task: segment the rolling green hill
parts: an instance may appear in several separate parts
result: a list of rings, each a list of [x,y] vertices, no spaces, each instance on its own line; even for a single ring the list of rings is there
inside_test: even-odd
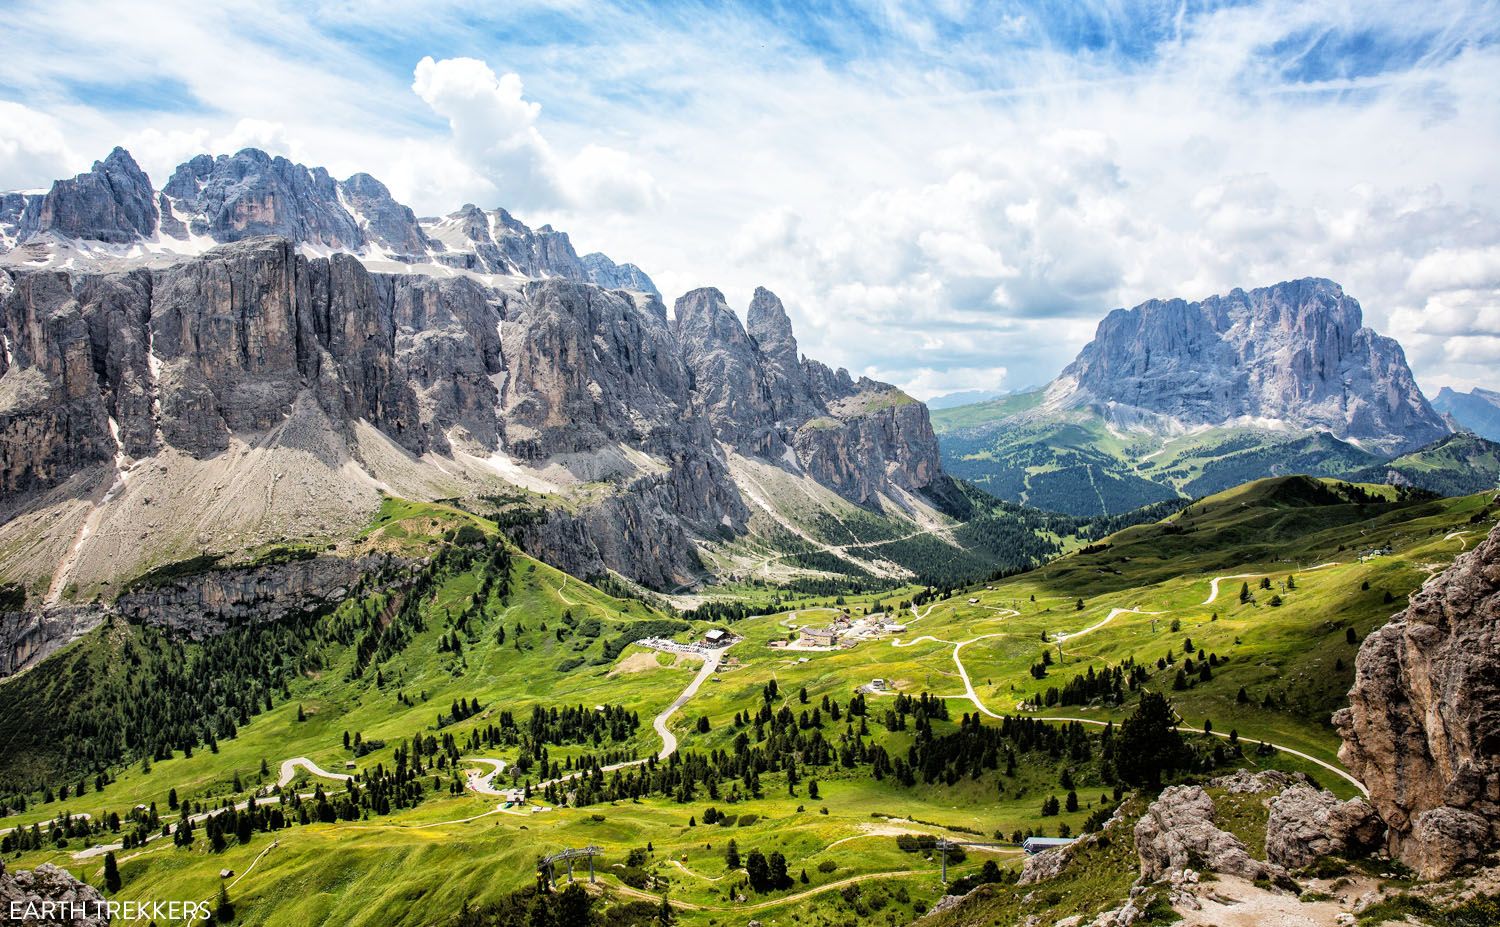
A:
[[[1500,476],[1500,447],[1471,435],[1454,435],[1390,461],[1325,433],[1299,433],[1251,427],[1222,427],[1164,436],[1115,429],[1085,410],[1044,416],[1023,414],[1035,408],[1042,394],[1032,393],[933,413],[945,469],[1000,498],[1038,508],[1081,516],[1120,512],[1169,498],[1196,498],[1264,477],[1302,473],[1370,482],[1401,482],[1447,495],[1463,495],[1494,487]]]
[[[1458,432],[1428,446],[1350,475],[1352,478],[1375,482],[1389,482],[1415,486],[1445,495],[1453,496],[1500,489],[1500,444],[1472,434]]]
[[[0,841],[17,869],[51,861],[101,886],[104,848],[114,847],[123,883],[115,899],[211,898],[225,885],[244,924],[497,924],[517,905],[531,909],[537,855],[592,844],[603,852],[590,902],[603,924],[648,924],[665,891],[680,923],[821,927],[873,918],[909,922],[941,897],[931,837],[999,844],[952,862],[952,876],[976,874],[987,860],[1013,872],[1021,855],[1011,842],[1028,833],[1076,833],[1101,821],[1136,786],[1114,759],[1105,724],[1130,716],[1144,691],[1167,693],[1188,732],[1186,777],[1247,764],[1303,771],[1346,796],[1328,716],[1348,688],[1357,642],[1500,515],[1489,494],[1447,499],[1372,485],[1289,476],[1235,487],[1150,523],[1130,526],[1037,570],[947,593],[921,588],[800,599],[723,625],[688,619],[644,602],[609,595],[512,549],[491,520],[448,506],[389,500],[363,536],[369,550],[422,559],[416,578],[384,589],[373,581],[330,610],[196,640],[119,622],[102,627],[23,675],[0,682]],[[906,626],[836,649],[796,649],[804,629],[877,614]],[[740,856],[789,861],[786,880],[754,884],[725,860],[731,838]],[[717,626],[742,638],[709,662],[686,646]],[[1086,891],[1103,893],[1128,874],[1102,858]],[[1050,921],[1073,913],[1088,893],[1041,904]],[[513,785],[532,793],[518,802],[498,792]]]

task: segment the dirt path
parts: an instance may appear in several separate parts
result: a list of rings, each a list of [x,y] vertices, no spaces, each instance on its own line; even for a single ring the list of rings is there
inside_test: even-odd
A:
[[[706,882],[719,882],[726,876],[708,877],[689,868],[679,860],[674,859],[669,862],[684,873]],[[744,870],[735,870],[739,872]]]
[[[960,653],[963,647],[984,639],[1003,636],[1009,636],[1008,632],[997,632],[992,634],[983,635],[955,644],[953,652],[953,659],[965,687],[965,695],[975,706],[979,711],[992,718],[1001,720],[1002,716],[993,712],[981,701],[961,660]]]
[[[965,687],[965,696],[982,713],[992,718],[999,719],[1003,717],[989,709],[978,696],[967,671],[961,660],[961,651],[965,646],[987,638],[1006,636],[1006,632],[997,632],[954,643],[953,659]],[[1362,783],[1342,768],[1292,748],[1269,741],[1264,741],[1279,750],[1310,762],[1335,774],[1346,780],[1368,798],[1369,791]],[[1059,634],[1055,639],[1062,640],[1068,637],[1077,637],[1103,626],[1121,613],[1162,614],[1158,613],[1144,613],[1137,609],[1114,609],[1104,621],[1078,632],[1068,635]],[[1109,723],[1093,719],[1065,717],[1038,717],[1034,720],[1053,722],[1079,722],[1102,727]],[[892,642],[893,646],[901,647],[913,645],[925,640],[941,643],[951,643],[928,636],[904,643],[898,639]],[[1200,733],[1198,729],[1180,726],[1176,730],[1186,733]],[[1212,735],[1228,741],[1230,735],[1213,730]],[[1231,579],[1239,577],[1219,577],[1214,580],[1216,592],[1218,579]],[[1337,564],[1325,564],[1315,569]]]
[[[300,767],[305,769],[314,776],[345,782],[352,781],[353,777],[347,774],[334,773],[323,770],[306,757],[295,757],[283,761],[280,765],[280,774],[276,784],[278,788],[284,788],[291,783],[296,776],[296,768]]]
[[[1318,758],[1289,747],[1259,738],[1241,738],[1242,741],[1264,742],[1278,750],[1312,763],[1343,778],[1356,788],[1363,795],[1368,797],[1369,793],[1363,783],[1341,768]],[[1103,727],[1112,722],[1100,721],[1096,719],[1055,716],[1035,716],[1033,720],[1061,723],[1074,722]],[[1184,726],[1178,726],[1174,729],[1182,733],[1195,734],[1204,733],[1201,729]],[[1211,735],[1227,741],[1231,736],[1217,731],[1210,731]]]
[[[1095,624],[1076,632],[1058,632],[1053,637],[1053,641],[1058,642],[1072,639],[1095,631],[1109,624],[1117,617],[1122,614],[1162,615],[1162,612],[1144,612],[1138,607],[1134,608],[1115,608],[1102,620]]]
[[[653,720],[653,728],[662,739],[663,745],[656,759],[665,760],[677,751],[678,741],[667,725],[668,720],[698,692],[703,683],[717,671],[728,648],[711,652],[705,656],[703,665],[693,679],[677,698]],[[503,795],[504,791],[493,786],[493,779],[507,768],[506,760],[480,757],[467,757],[466,761],[488,764],[495,769],[485,776],[472,771],[467,778],[467,786],[476,793],[490,795]],[[538,782],[532,786],[533,793],[549,786],[566,783],[580,774],[574,771],[565,776]],[[607,772],[643,765],[648,760],[636,759],[602,766],[600,771]],[[499,808],[476,817],[497,813],[507,813],[504,809]],[[442,823],[463,823],[476,818],[469,818],[459,821]]]
[[[678,744],[677,738],[667,726],[668,719],[692,698],[706,680],[716,672],[723,658],[723,651],[712,651],[705,659],[703,666],[693,680],[673,702],[653,720],[653,727],[664,743],[657,759],[665,760],[676,751]]]
[[[1210,594],[1201,605],[1210,605],[1215,601],[1219,593],[1219,585],[1221,581],[1230,580],[1256,578],[1273,575],[1269,573],[1247,573],[1216,577],[1210,581]],[[1342,565],[1338,562],[1329,562],[1309,567],[1302,570],[1291,571],[1294,575],[1298,572],[1304,573]]]

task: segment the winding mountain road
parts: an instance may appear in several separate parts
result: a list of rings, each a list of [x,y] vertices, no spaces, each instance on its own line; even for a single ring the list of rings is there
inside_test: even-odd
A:
[[[891,642],[893,647],[908,647],[925,641],[953,645],[953,660],[965,687],[964,695],[980,712],[997,720],[1003,717],[990,709],[982,702],[961,659],[961,653],[964,647],[984,639],[1005,636],[1007,632],[995,632],[956,642],[946,641],[928,635],[904,642],[899,637]],[[1346,780],[1368,798],[1369,793],[1364,784],[1342,768],[1301,751],[1269,741],[1263,741],[1278,750],[1312,763]],[[1138,608],[1114,608],[1104,620],[1077,632],[1056,634],[1054,640],[1074,639],[1103,627],[1122,614],[1158,615],[1162,612],[1145,612]],[[1041,721],[1062,723],[1076,722],[1103,727],[1109,722],[1086,718],[1049,716],[1034,718]],[[1217,594],[1218,584],[1221,580],[1247,578],[1243,576],[1226,576],[1214,578],[1210,603]],[[1185,733],[1201,733],[1198,729],[1178,725],[1175,730]],[[1212,735],[1225,740],[1231,739],[1228,734],[1212,731]],[[1338,564],[1327,563],[1309,569],[1320,569]]]
[[[347,782],[352,781],[353,776],[346,774],[334,773],[323,770],[306,757],[295,757],[283,761],[280,765],[280,773],[276,784],[278,788],[284,788],[296,778],[296,769],[300,767],[305,769],[312,775],[333,780]]]
[[[1215,577],[1210,582],[1210,593],[1201,605],[1210,605],[1217,599],[1219,592],[1219,586],[1222,581],[1229,580],[1256,578],[1273,575],[1270,573],[1247,573]],[[1339,562],[1328,562],[1292,572],[1305,573],[1341,565]]]

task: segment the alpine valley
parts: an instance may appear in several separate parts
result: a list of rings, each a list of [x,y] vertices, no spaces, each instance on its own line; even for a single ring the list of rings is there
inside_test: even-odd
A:
[[[70,924],[160,924],[153,902],[193,902],[195,923],[491,927],[1015,925],[1494,923],[1500,909],[1500,458],[1490,392],[1423,397],[1399,344],[1365,327],[1359,303],[1329,279],[1299,279],[1200,301],[1156,300],[1105,315],[1092,342],[1045,388],[930,411],[902,390],[804,357],[781,299],[761,286],[740,312],[712,286],[666,300],[648,274],[494,207],[420,218],[367,173],[345,179],[253,149],[187,160],[160,187],[119,147],[85,174],[0,198],[0,896],[8,912],[65,900],[86,905]]]

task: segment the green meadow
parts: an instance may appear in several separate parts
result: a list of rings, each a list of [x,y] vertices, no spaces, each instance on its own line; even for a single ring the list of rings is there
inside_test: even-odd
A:
[[[224,884],[242,924],[432,925],[535,884],[538,856],[595,845],[598,906],[628,924],[665,892],[682,924],[904,924],[942,897],[938,860],[930,850],[898,847],[898,836],[937,836],[972,844],[949,877],[975,873],[987,859],[1013,871],[1021,860],[1016,835],[1078,833],[1113,808],[1120,788],[1097,759],[1099,726],[1092,726],[1089,756],[1009,747],[985,770],[904,784],[838,752],[878,746],[893,759],[914,755],[920,737],[958,738],[966,714],[994,727],[1004,715],[1118,723],[1131,714],[1141,689],[1167,694],[1191,744],[1230,750],[1224,765],[1298,770],[1345,796],[1355,787],[1320,762],[1336,767],[1338,739],[1328,720],[1350,685],[1358,643],[1495,520],[1490,496],[1414,500],[1386,488],[1287,477],[1250,484],[1200,501],[1162,522],[1133,527],[1026,574],[946,592],[908,587],[874,594],[782,600],[779,610],[729,623],[684,620],[642,600],[615,597],[511,549],[501,578],[481,559],[434,575],[401,643],[363,662],[357,647],[314,632],[297,652],[300,667],[259,711],[212,747],[112,765],[101,787],[59,793],[79,775],[57,771],[26,791],[26,809],[0,820],[0,828],[39,826],[43,845],[7,855],[14,869],[51,861],[102,887],[104,847],[120,840],[109,831],[54,840],[49,824],[65,813],[98,821],[154,803],[167,823],[172,797],[210,810],[255,799],[277,805],[281,762],[301,757],[330,772],[375,775],[398,767],[410,743],[452,736],[459,761],[430,762],[414,780],[423,795],[415,805],[249,834],[216,851],[202,836],[186,847],[165,836],[118,851],[121,899],[213,898]],[[523,749],[507,742],[471,747],[470,737],[510,716],[524,733],[534,709],[622,706],[636,723],[621,735],[546,744],[546,759],[563,767],[655,757],[663,743],[652,726],[699,675],[701,656],[654,652],[632,641],[647,629],[685,644],[717,626],[741,636],[694,695],[664,719],[682,757],[734,756],[764,734],[750,713],[790,714],[800,735],[831,744],[834,760],[787,771],[775,763],[730,799],[650,793],[573,807],[541,797],[542,770],[517,768]],[[0,742],[27,742],[26,718],[62,717],[81,704],[102,714],[99,692],[152,661],[149,630],[119,623],[102,627],[34,669],[0,685]],[[430,557],[449,543],[504,545],[494,522],[455,507],[390,500],[356,543],[362,551]],[[828,652],[771,647],[805,628],[826,626],[842,612],[904,624],[906,629]],[[398,589],[370,589],[311,622],[398,622]],[[791,885],[756,891],[724,858],[732,840],[742,858],[754,850],[784,856]],[[1045,911],[1061,917],[1119,886],[1121,862],[1103,860]],[[493,786],[537,786],[530,802],[515,806],[465,786],[476,757],[509,763]],[[1122,696],[1062,697],[1074,678],[1130,665],[1143,674]],[[896,724],[896,697],[941,696],[948,715]],[[300,770],[280,793],[343,792],[344,784]],[[8,753],[2,766],[13,783],[56,760]],[[989,886],[997,913],[1022,911],[1009,886]],[[852,715],[857,689],[878,678],[887,691],[863,695],[864,714]],[[1077,806],[1043,812],[1072,790]],[[458,702],[478,709],[463,718],[446,717]]]

